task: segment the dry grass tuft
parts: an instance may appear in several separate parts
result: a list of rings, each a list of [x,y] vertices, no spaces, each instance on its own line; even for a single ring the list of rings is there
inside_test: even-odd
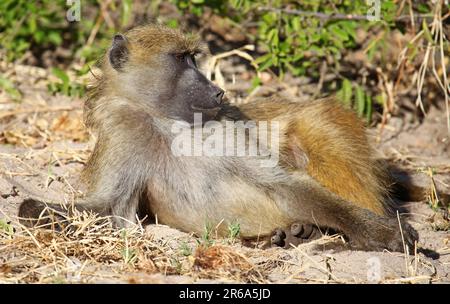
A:
[[[0,281],[15,282],[66,282],[88,282],[96,277],[96,281],[104,279],[101,274],[95,272],[106,266],[117,274],[114,278],[119,280],[124,273],[137,272],[175,274],[179,272],[171,261],[170,251],[153,240],[152,236],[146,234],[143,228],[139,225],[126,229],[114,229],[108,219],[97,217],[91,214],[81,213],[70,219],[72,223],[69,228],[59,232],[54,230],[33,228],[29,229],[17,223],[14,234],[4,232],[7,230],[0,231],[0,267],[4,270],[0,272]]]
[[[241,282],[261,282],[263,278],[262,274],[259,272],[254,264],[250,262],[246,256],[240,253],[234,248],[228,246],[218,245],[207,247],[200,245],[196,250],[194,256],[193,270],[203,277],[215,279],[219,278],[222,279],[229,279]]]
[[[72,217],[63,214],[69,224],[60,232],[53,227],[61,227],[59,222],[46,224],[47,230],[42,227],[28,228],[17,222],[4,223],[0,230],[0,282],[27,283],[49,283],[128,282],[131,274],[189,275],[196,279],[219,279],[223,281],[246,282],[263,282],[263,276],[244,254],[229,246],[217,245],[207,247],[203,244],[198,244],[193,255],[183,253],[180,249],[166,240],[154,238],[152,234],[146,232],[140,223],[126,229],[117,229],[113,227],[109,218],[76,211]]]
[[[195,253],[195,259],[194,266],[196,266],[205,269],[217,270],[220,269],[229,269],[238,268],[244,270],[249,270],[253,267],[243,256],[235,252],[231,248],[219,245],[209,247],[199,246]]]

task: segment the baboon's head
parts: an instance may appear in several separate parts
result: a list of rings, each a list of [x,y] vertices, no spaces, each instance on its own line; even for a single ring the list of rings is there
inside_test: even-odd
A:
[[[165,117],[193,122],[194,113],[199,112],[203,114],[203,120],[213,119],[217,114],[220,108],[224,91],[212,83],[198,70],[195,60],[195,55],[201,51],[199,41],[193,37],[183,35],[178,31],[160,26],[151,25],[135,28],[123,35],[119,34],[115,35],[108,53],[107,69],[115,90],[132,102],[147,103],[155,111]]]

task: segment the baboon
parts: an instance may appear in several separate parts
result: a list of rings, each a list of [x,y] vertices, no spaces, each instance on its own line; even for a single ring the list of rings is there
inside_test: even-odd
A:
[[[218,224],[218,233],[226,236],[228,225],[236,220],[239,224],[241,237],[273,236],[273,243],[285,238],[278,228],[297,231],[301,238],[309,238],[313,226],[328,227],[344,233],[356,249],[404,251],[405,246],[412,249],[419,236],[410,225],[393,215],[389,202],[389,188],[386,170],[369,145],[364,125],[352,111],[344,108],[332,97],[305,103],[288,100],[279,96],[257,99],[244,105],[233,105],[223,101],[224,91],[212,83],[198,70],[194,57],[202,48],[198,38],[158,25],[145,25],[114,36],[111,46],[102,62],[102,75],[90,91],[84,108],[85,124],[96,134],[97,142],[83,173],[88,189],[85,198],[76,204],[76,209],[93,211],[101,215],[113,215],[115,226],[124,227],[135,221],[138,212],[157,218],[158,222],[189,232],[201,233],[206,223]],[[262,156],[176,156],[171,149],[174,138],[172,127],[176,121],[184,121],[190,126],[195,126],[194,113],[202,113],[203,122],[216,121],[222,124],[231,121],[279,121],[279,142],[280,160],[276,166],[261,167]],[[43,213],[46,204],[30,199],[22,203],[18,212],[24,223],[37,224],[36,219]],[[59,206],[51,205],[56,211]]]

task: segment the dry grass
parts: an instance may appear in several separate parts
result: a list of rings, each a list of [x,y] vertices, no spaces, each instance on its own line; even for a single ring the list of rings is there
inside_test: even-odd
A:
[[[447,75],[447,65],[449,60],[444,56],[445,50],[444,41],[448,42],[443,30],[443,20],[450,17],[450,13],[443,17],[444,0],[435,1],[433,16],[433,19],[430,26],[424,23],[423,28],[415,37],[424,37],[428,40],[423,62],[418,71],[416,77],[418,94],[416,102],[416,106],[419,106],[425,115],[425,112],[422,97],[422,91],[423,89],[425,76],[428,70],[432,70],[431,71],[444,95],[444,101],[448,120],[447,123],[448,132],[450,133],[450,113],[449,106],[450,84]],[[437,64],[435,58],[439,58],[440,65]]]
[[[92,214],[76,212],[72,217],[67,219],[70,224],[62,231],[51,229],[34,228],[30,229],[23,226],[13,218],[9,217],[0,209],[0,213],[5,218],[0,223],[0,282],[9,283],[58,283],[125,282],[135,283],[178,282],[190,283],[198,281],[256,283],[268,283],[272,282],[285,283],[299,282],[308,283],[354,283],[365,282],[366,278],[345,274],[361,271],[343,258],[339,258],[335,253],[316,251],[325,246],[341,243],[341,236],[337,235],[331,236],[325,235],[321,238],[288,250],[273,248],[263,250],[256,247],[245,247],[239,242],[222,239],[212,239],[206,244],[201,239],[161,226],[164,229],[169,229],[169,234],[162,235],[156,230],[147,230],[139,223],[127,229],[114,229],[109,218],[101,218]],[[412,256],[391,253],[387,256],[379,252],[379,258],[396,258],[400,269],[401,259],[404,261],[403,275],[387,276],[379,283],[418,283],[435,281],[436,269],[423,270],[434,266],[415,252]],[[354,253],[354,258],[364,261],[375,254]]]
[[[139,224],[127,229],[114,229],[107,218],[101,218],[85,213],[78,213],[69,219],[70,225],[60,232],[40,227],[29,229],[14,221],[14,233],[9,229],[0,229],[0,281],[7,282],[97,282],[107,279],[125,280],[132,273],[145,273],[149,274],[160,273],[167,275],[188,275],[201,279],[220,279],[226,281],[257,282],[265,281],[263,276],[251,262],[244,255],[225,245],[215,245],[208,247],[198,246],[194,255],[184,255],[179,248],[173,248],[165,241],[155,240],[151,234],[146,233],[144,228]],[[103,277],[102,270],[108,275]]]
[[[45,227],[27,228],[11,218],[7,218],[9,222],[0,228],[0,282],[15,283],[41,283],[136,282],[130,278],[134,274],[146,274],[181,275],[190,277],[194,281],[205,279],[223,282],[267,283],[269,274],[282,263],[290,263],[279,257],[284,255],[284,250],[276,251],[245,248],[236,243],[232,246],[228,245],[229,240],[223,239],[212,240],[213,245],[206,245],[198,240],[194,244],[194,252],[183,252],[183,242],[176,246],[164,239],[156,238],[150,234],[139,224],[127,229],[113,229],[109,218],[101,218],[91,214],[75,212],[75,216],[66,219],[70,223],[62,232],[51,229],[55,226],[53,222]],[[334,237],[326,236],[299,249],[302,253],[315,244],[323,244],[337,239]],[[255,258],[260,259],[260,263],[255,263]],[[323,269],[316,262],[314,266]]]

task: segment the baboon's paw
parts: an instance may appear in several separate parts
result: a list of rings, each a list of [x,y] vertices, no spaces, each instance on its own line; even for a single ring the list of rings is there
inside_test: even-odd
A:
[[[380,251],[387,250],[397,252],[405,252],[407,249],[410,254],[414,254],[415,245],[419,238],[417,231],[409,224],[405,221],[401,221],[401,228],[397,218],[382,218],[376,221],[372,221],[366,231],[356,242],[352,242],[357,246],[351,246],[357,249],[372,251]]]
[[[296,246],[300,244],[305,243],[312,240],[320,238],[321,234],[319,228],[316,226],[311,224],[293,223],[291,226],[285,229],[279,228],[275,230],[271,236],[270,241],[272,247],[276,247],[291,248],[291,246]]]

